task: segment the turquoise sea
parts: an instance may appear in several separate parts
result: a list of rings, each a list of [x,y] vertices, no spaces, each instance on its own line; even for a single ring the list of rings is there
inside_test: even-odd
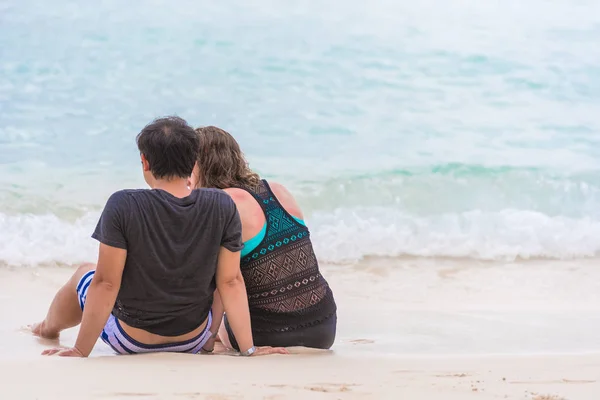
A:
[[[0,0],[0,263],[16,266],[94,261],[97,243],[89,238],[105,201],[113,191],[127,187],[144,187],[134,137],[147,122],[158,116],[178,114],[194,125],[217,125],[231,132],[239,141],[252,166],[265,177],[288,185],[304,208],[320,260],[331,263],[354,262],[365,257],[441,257],[501,260],[541,258],[566,259],[600,256],[600,2],[590,0],[504,1],[480,0],[420,1],[272,1],[132,1]]]

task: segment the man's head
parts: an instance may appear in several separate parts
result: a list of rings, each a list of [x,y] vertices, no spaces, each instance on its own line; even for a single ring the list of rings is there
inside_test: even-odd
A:
[[[171,116],[157,119],[146,126],[138,135],[136,139],[141,156],[145,180],[152,187],[155,180],[168,180],[180,178],[186,179],[191,175],[196,161],[200,142],[198,136],[192,127],[191,128],[183,118]]]

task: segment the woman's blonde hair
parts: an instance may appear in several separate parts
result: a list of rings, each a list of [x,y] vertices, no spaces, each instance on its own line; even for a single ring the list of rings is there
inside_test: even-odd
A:
[[[217,127],[210,126],[195,129],[200,139],[200,144],[198,153],[199,177],[200,178],[198,184],[204,187],[222,189],[241,186],[253,189],[259,185],[260,181],[259,175],[250,169],[248,164],[236,140],[227,132]]]

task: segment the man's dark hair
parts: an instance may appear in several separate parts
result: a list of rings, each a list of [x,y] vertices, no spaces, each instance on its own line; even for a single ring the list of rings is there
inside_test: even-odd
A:
[[[186,178],[191,175],[197,158],[199,145],[199,138],[195,131],[184,119],[174,116],[169,116],[162,118],[156,119],[149,124],[138,134],[136,139],[139,151],[145,156],[149,163],[151,172],[156,179],[175,178]]]

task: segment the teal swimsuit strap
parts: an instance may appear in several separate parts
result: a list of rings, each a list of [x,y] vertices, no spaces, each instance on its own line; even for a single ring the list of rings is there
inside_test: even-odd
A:
[[[266,234],[267,226],[266,221],[261,230],[258,234],[253,237],[245,242],[244,241],[244,246],[241,252],[241,257],[245,256],[251,252],[261,243],[264,238]],[[304,220],[292,216],[300,225],[306,226]]]

